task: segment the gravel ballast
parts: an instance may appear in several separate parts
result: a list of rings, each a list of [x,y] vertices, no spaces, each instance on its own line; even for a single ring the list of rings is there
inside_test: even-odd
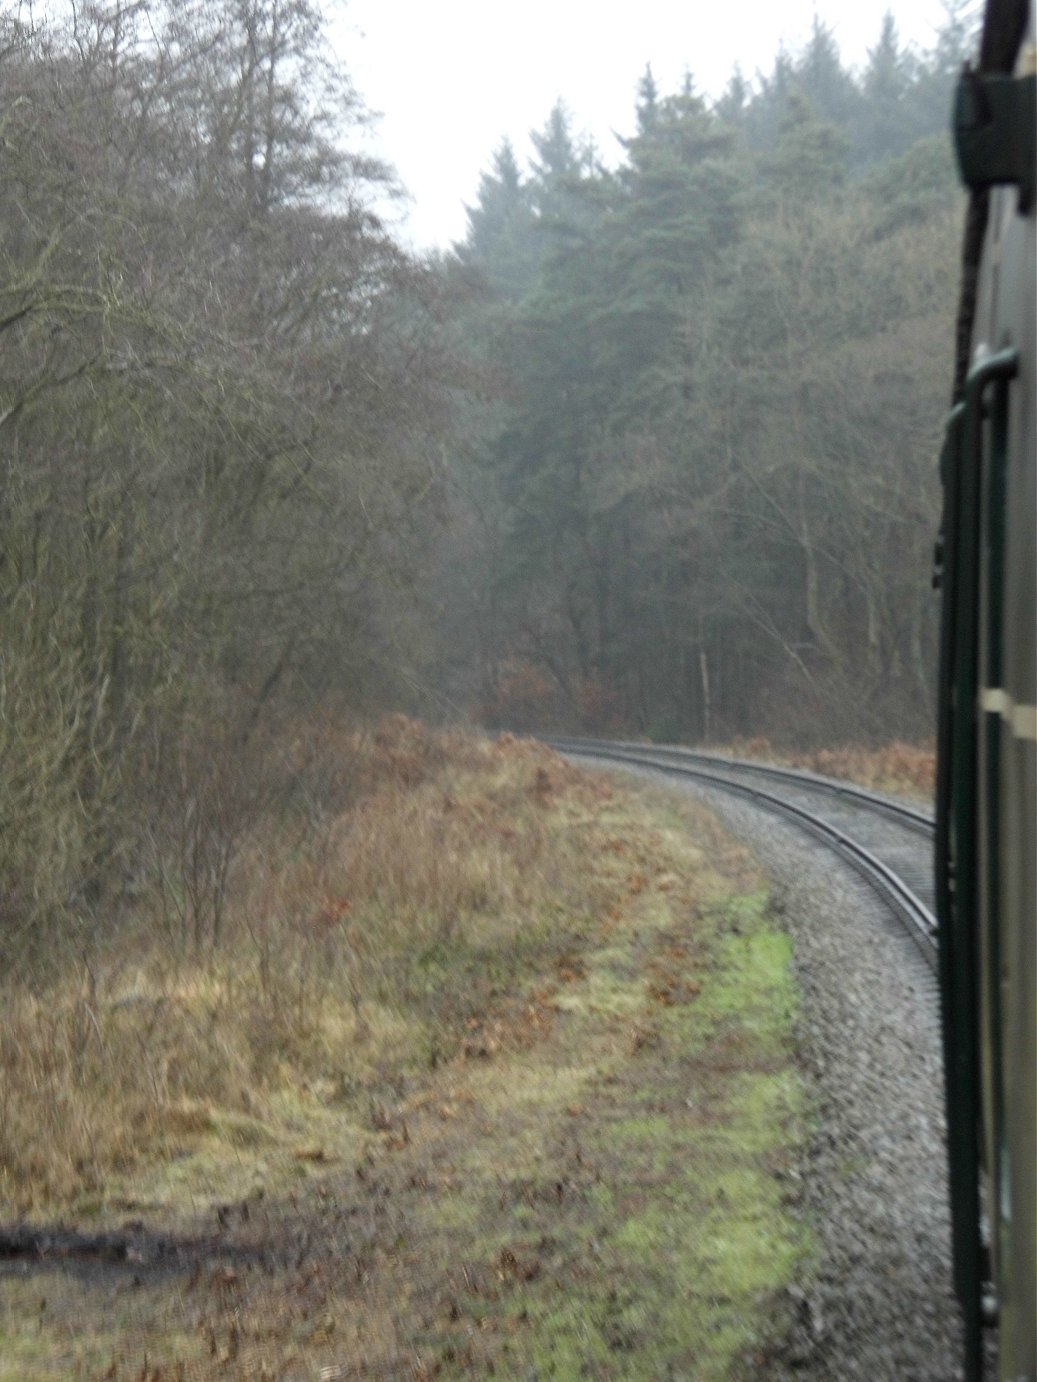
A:
[[[913,1382],[961,1378],[959,1319],[952,1293],[938,999],[935,978],[913,942],[872,891],[845,863],[774,815],[719,792],[649,770],[637,774],[707,802],[736,836],[750,846],[774,884],[781,921],[794,942],[796,976],[802,996],[800,1024],[801,1058],[813,1091],[817,1122],[797,1175],[796,1193],[818,1249],[809,1275],[793,1288],[796,1325],[768,1366],[767,1375],[780,1378],[891,1380]]]

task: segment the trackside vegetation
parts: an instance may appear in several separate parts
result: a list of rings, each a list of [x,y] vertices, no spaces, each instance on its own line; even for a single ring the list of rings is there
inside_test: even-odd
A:
[[[580,114],[560,102],[531,137],[531,157],[505,140],[484,175],[450,271],[472,297],[458,324],[471,354],[498,391],[469,417],[472,464],[454,471],[465,540],[452,550],[450,681],[494,723],[540,728],[552,724],[698,742],[764,735],[789,748],[930,737],[937,616],[929,579],[939,500],[936,460],[951,381],[943,363],[953,331],[962,207],[947,131],[952,83],[969,48],[965,6],[954,4],[930,52],[905,47],[888,15],[860,69],[845,66],[832,31],[817,18],[808,42],[750,81],[737,72],[719,99],[699,90],[692,70],[676,90],[663,91],[647,68],[617,147],[597,149],[580,136]]]
[[[391,169],[360,152],[368,118],[317,0],[0,0],[0,1276],[0,1378],[333,1378],[357,1376],[755,1377],[781,1345],[792,1281],[812,1242],[797,1212],[797,1156],[812,1117],[796,1065],[794,960],[764,877],[703,809],[574,768],[523,733],[554,728],[748,745],[895,786],[926,784],[934,631],[926,571],[935,523],[935,445],[956,273],[957,203],[943,129],[949,86],[968,45],[967,5],[954,0],[930,51],[906,49],[888,18],[861,70],[849,71],[823,22],[801,50],[710,98],[688,79],[664,93],[646,69],[616,151],[590,148],[563,101],[534,135],[527,165],[505,141],[483,176],[462,243],[424,257],[403,249],[380,209],[400,191]],[[444,724],[500,727],[496,740]]]
[[[149,917],[93,968],[34,996],[7,990],[0,1027],[0,1162],[6,1214],[27,1226],[60,1223],[79,1243],[114,1227],[116,1242],[60,1257],[46,1273],[8,1274],[0,1306],[0,1377],[148,1376],[308,1377],[376,1373],[420,1377],[528,1373],[561,1377],[751,1376],[784,1330],[784,1289],[811,1248],[808,1230],[796,1220],[795,1159],[811,1118],[793,1051],[796,1004],[788,947],[752,859],[700,808],[578,771],[535,743],[437,734],[398,718],[364,746],[342,737],[362,789],[307,845],[271,833],[256,838],[230,887],[220,953],[192,957],[165,941]]]
[[[961,5],[952,5],[930,51],[905,48],[889,19],[861,71],[849,71],[822,22],[804,47],[710,99],[689,80],[667,93],[645,72],[615,151],[589,149],[563,104],[534,135],[529,166],[503,145],[481,184],[463,243],[424,259],[404,251],[378,212],[396,188],[391,170],[358,152],[367,115],[315,0],[91,0],[38,7],[0,2],[0,968],[39,994],[73,968],[89,992],[101,953],[143,912],[185,953],[220,952],[233,877],[248,869],[250,843],[277,814],[298,838],[353,789],[321,735],[398,711],[533,730],[557,727],[722,742],[765,735],[780,750],[926,738],[935,657],[926,571],[936,516],[935,432],[946,393],[939,366],[952,312],[958,208],[943,129],[948,87],[969,39]]]

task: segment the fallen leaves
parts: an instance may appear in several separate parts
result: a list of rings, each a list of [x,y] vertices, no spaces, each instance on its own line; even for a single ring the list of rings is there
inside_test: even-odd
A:
[[[764,737],[758,736],[749,740],[736,740],[728,750],[736,756],[800,768],[826,776],[852,781],[866,787],[930,798],[934,789],[935,771],[935,752],[931,744],[915,745],[897,741],[875,748],[851,745],[797,752],[777,749]]]
[[[510,1280],[526,1282],[534,1280],[540,1273],[542,1265],[538,1258],[523,1258],[510,1248],[504,1247],[498,1256],[497,1275],[500,1281]]]
[[[581,956],[569,953],[559,958],[557,962],[557,970],[559,981],[566,984],[570,984],[581,981],[586,978],[586,966]]]

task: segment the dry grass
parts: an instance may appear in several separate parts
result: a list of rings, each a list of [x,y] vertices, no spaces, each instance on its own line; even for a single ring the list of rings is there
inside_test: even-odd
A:
[[[46,1092],[53,1145],[12,1189],[57,1197],[89,1175],[101,1228],[132,1235],[132,1266],[83,1256],[82,1269],[12,1276],[0,1303],[1,1377],[527,1376],[755,1377],[786,1327],[787,1295],[811,1246],[785,1175],[808,1124],[791,1038],[797,1010],[789,953],[753,859],[702,806],[643,787],[578,773],[539,745],[438,736],[396,720],[362,754],[362,796],[332,815],[307,849],[273,849],[271,834],[252,840],[230,900],[224,947],[204,965],[173,960],[140,938],[121,970],[57,994],[64,1008],[28,999],[21,1030],[31,1069],[44,1071],[37,1028],[60,1055]],[[152,1253],[159,1242],[178,1244],[178,1265]],[[71,1210],[77,1228],[88,1215],[81,1196]]]
[[[717,751],[799,768],[835,778],[845,779],[875,790],[931,801],[935,786],[935,749],[930,745],[912,745],[897,741],[877,748],[852,745],[806,751],[777,749],[765,738],[758,737],[748,740],[737,740],[731,745]]]
[[[350,765],[352,805],[311,818],[305,837],[268,818],[241,849],[230,885],[219,948],[192,953],[162,927],[160,912],[146,903],[92,962],[42,989],[8,988],[0,1018],[0,1195],[7,1209],[41,1212],[105,1193],[113,1177],[195,1147],[226,1116],[259,1114],[280,1092],[304,1090],[323,1100],[367,1099],[389,1075],[434,1061],[462,1036],[465,1016],[532,949],[546,944],[547,922],[562,909],[577,918],[592,905],[572,838],[551,825],[558,801],[608,789],[581,776],[544,747],[508,738],[493,742],[457,733],[435,732],[395,716],[370,735],[341,731],[327,736],[325,752]]]

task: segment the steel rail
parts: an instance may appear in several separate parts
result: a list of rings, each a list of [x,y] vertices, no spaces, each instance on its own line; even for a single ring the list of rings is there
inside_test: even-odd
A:
[[[888,815],[906,827],[931,837],[935,828],[934,817],[924,811],[854,784],[810,773],[806,771],[744,759],[730,758],[697,750],[665,746],[648,746],[629,741],[617,741],[548,736],[540,736],[544,742],[562,751],[580,752],[582,748],[607,750],[610,754],[650,754],[665,762],[690,762],[742,771],[812,790],[834,794]]]
[[[613,745],[603,741],[559,739],[544,739],[560,751],[576,757],[586,757],[653,768],[666,773],[694,778],[726,791],[748,798],[761,807],[781,816],[792,818],[800,828],[822,840],[835,851],[884,898],[906,925],[908,933],[918,946],[930,967],[935,969],[937,961],[937,924],[935,916],[887,864],[836,826],[802,807],[745,782],[734,780],[718,772],[662,756],[658,752]],[[723,763],[707,755],[701,755],[712,762]]]

